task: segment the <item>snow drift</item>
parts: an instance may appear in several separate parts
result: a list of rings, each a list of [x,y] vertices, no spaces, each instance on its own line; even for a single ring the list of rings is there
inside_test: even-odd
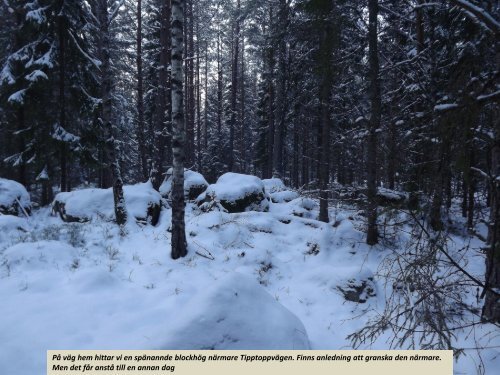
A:
[[[173,349],[180,350],[184,349],[219,350],[230,349],[234,350],[293,349],[310,349],[308,337],[304,325],[295,315],[279,303],[260,286],[256,281],[237,273],[233,273],[216,281],[206,293],[195,296],[189,304],[183,310],[185,314],[177,324],[177,328],[169,339],[162,345],[162,349]]]

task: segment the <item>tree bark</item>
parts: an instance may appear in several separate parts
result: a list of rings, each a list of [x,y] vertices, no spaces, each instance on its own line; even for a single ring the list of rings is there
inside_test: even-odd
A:
[[[367,212],[368,227],[367,228],[367,245],[375,245],[378,241],[377,216],[377,204],[376,200],[377,186],[377,131],[380,125],[381,115],[381,99],[379,75],[378,40],[378,23],[377,19],[378,13],[378,0],[369,0],[368,6],[369,14],[369,33],[368,37],[369,45],[369,70],[371,113],[368,132],[367,159],[367,195],[368,199]]]
[[[196,86],[195,84],[196,92],[196,141],[197,145],[196,150],[196,154],[197,168],[200,172],[201,168],[201,154],[202,156],[201,147],[201,92],[200,69],[200,27],[199,10],[199,6],[197,6],[196,29],[197,40],[196,43]]]
[[[415,27],[416,32],[417,52],[417,53],[421,53],[423,50],[425,46],[424,21],[423,23],[423,10],[421,6],[423,5],[423,0],[417,0],[417,5],[419,6],[416,10],[416,29]]]
[[[104,129],[106,138],[105,149],[107,160],[112,173],[113,183],[112,181],[115,215],[117,224],[121,226],[125,224],[127,220],[127,215],[123,190],[123,182],[117,152],[116,142],[114,138],[114,127],[112,124],[112,76],[110,56],[111,41],[109,27],[109,17],[107,4],[107,0],[99,0],[97,7],[97,18],[99,25],[98,52],[101,62],[100,90],[101,94],[101,123]]]
[[[171,92],[173,136],[172,148],[173,160],[172,193],[172,226],[171,249],[171,258],[176,259],[183,257],[187,254],[187,247],[185,231],[185,214],[184,187],[185,131],[183,105],[183,24],[184,0],[172,0],[172,18],[171,28],[172,32],[171,67],[171,76],[172,88]]]
[[[151,174],[151,181],[154,188],[158,190],[164,178],[166,159],[170,158],[166,156],[170,141],[171,123],[171,103],[170,94],[171,86],[169,77],[169,73],[171,41],[170,20],[171,13],[170,0],[163,0],[162,4],[161,13],[160,45],[161,49],[160,54],[159,75],[159,79],[157,101],[157,112],[155,128],[155,132],[153,164]]]
[[[240,18],[240,0],[237,0],[237,4],[233,32],[233,50],[231,86],[230,118],[229,129],[229,144],[228,167],[229,171],[234,171],[234,148],[235,132],[237,113],[237,104],[238,82],[238,71],[239,49]]]
[[[334,27],[336,20],[334,21],[333,3],[330,1],[325,3],[320,15],[326,19],[321,22],[321,30],[322,34],[320,42],[318,68],[321,73],[319,98],[320,106],[319,153],[318,161],[319,159],[318,171],[320,194],[320,201],[319,220],[327,223],[329,222],[328,205],[328,201],[330,169],[330,130],[331,126],[330,113],[330,100],[333,78],[332,55],[336,38]]]
[[[223,98],[222,93],[223,95],[223,76],[221,56],[221,34],[220,25],[218,26],[217,47],[217,75],[218,73],[217,80],[217,137],[220,142],[222,134],[222,120],[223,104],[222,102]]]
[[[241,40],[241,62],[240,95],[240,109],[239,113],[240,117],[239,121],[240,131],[240,171],[243,173],[247,173],[247,165],[248,165],[246,149],[247,145],[247,129],[245,123],[245,109],[246,111],[245,102],[246,99],[245,94],[245,43],[244,36],[243,36]]]
[[[66,49],[66,20],[63,14],[62,9],[63,4],[60,4],[60,11],[58,17],[58,28],[59,50],[59,126],[66,130],[66,106],[65,89],[66,63],[65,59]],[[68,152],[66,143],[61,140],[59,153],[60,161],[60,191],[65,192],[69,191],[68,185],[68,168],[67,164]]]
[[[184,49],[186,53],[185,56],[185,75],[184,79],[186,84],[184,92],[186,101],[185,104],[186,142],[185,148],[186,160],[186,164],[190,166],[194,165],[195,151],[195,144],[194,140],[195,128],[195,101],[194,78],[194,30],[193,7],[193,0],[185,0],[185,23],[184,28],[186,32],[185,37],[186,44]]]
[[[482,318],[486,321],[500,323],[500,134],[498,120],[498,110],[492,112],[497,115],[493,120],[496,124],[496,133],[493,146],[491,150],[491,159],[490,202],[490,213],[488,237],[488,242],[486,258],[486,271],[485,284],[487,288],[483,293],[485,294],[485,300],[482,312]]]
[[[267,47],[266,56],[268,60],[266,76],[267,80],[267,93],[268,99],[267,118],[268,122],[267,133],[267,167],[265,170],[264,178],[271,178],[273,175],[273,157],[275,125],[274,106],[275,97],[274,80],[274,63],[275,65],[274,47],[270,45]],[[272,5],[270,5],[269,12],[269,21],[271,25],[273,21],[273,10]]]
[[[286,84],[287,78],[286,70],[287,66],[286,45],[286,41],[288,26],[288,7],[287,0],[280,0],[279,3],[278,26],[278,59],[277,79],[276,102],[276,127],[274,136],[273,159],[274,174],[282,178],[284,174],[283,161],[283,150],[285,130],[285,121],[287,106]]]
[[[138,151],[140,172],[141,177],[145,180],[148,178],[147,161],[145,139],[144,110],[143,78],[142,61],[142,0],[138,0],[137,5],[137,11],[136,15],[137,21],[136,50],[137,85],[137,130],[136,135],[138,143]]]
[[[208,39],[204,42],[206,43],[205,48],[205,74],[204,78],[205,82],[205,87],[204,92],[205,96],[204,105],[204,149],[205,153],[208,147]]]

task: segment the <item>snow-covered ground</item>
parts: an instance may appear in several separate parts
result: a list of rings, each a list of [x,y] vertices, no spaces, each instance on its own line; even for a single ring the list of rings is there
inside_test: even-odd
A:
[[[47,349],[308,349],[351,349],[351,342],[345,337],[364,326],[369,316],[383,309],[386,300],[385,285],[376,275],[382,260],[405,241],[405,235],[398,236],[392,245],[369,247],[364,244],[363,221],[353,208],[331,208],[331,224],[317,222],[318,203],[308,198],[298,198],[288,203],[270,203],[269,212],[226,213],[217,211],[203,213],[193,204],[187,205],[188,256],[175,261],[170,258],[170,210],[163,208],[157,227],[129,222],[126,235],[121,237],[117,225],[99,218],[85,223],[65,223],[46,208],[34,211],[30,219],[0,215],[0,374],[32,375],[45,373],[45,357]],[[474,374],[480,366],[491,375],[500,364],[500,337],[493,326],[478,326],[456,331],[456,345],[465,349],[455,365],[456,374]],[[364,282],[370,284],[359,297],[361,303],[346,301],[345,291]],[[471,257],[468,261],[467,269],[479,277],[484,270],[483,257]],[[388,349],[388,335],[361,348]],[[481,247],[481,241],[455,235],[457,243],[470,241],[471,247]]]

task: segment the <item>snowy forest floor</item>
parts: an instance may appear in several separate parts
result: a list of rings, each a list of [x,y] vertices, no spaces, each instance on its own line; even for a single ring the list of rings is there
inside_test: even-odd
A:
[[[0,374],[32,375],[45,373],[45,351],[49,349],[168,349],[208,348],[225,349],[295,349],[309,345],[313,349],[351,349],[352,345],[347,336],[364,326],[370,317],[383,311],[392,286],[380,276],[386,257],[403,248],[411,241],[406,224],[388,226],[385,241],[374,247],[365,246],[364,219],[353,207],[338,206],[330,209],[331,224],[292,215],[296,203],[271,204],[270,212],[250,212],[234,214],[219,212],[201,213],[194,204],[187,204],[186,228],[189,251],[187,257],[176,261],[170,259],[170,209],[163,209],[157,226],[128,223],[126,236],[120,236],[118,227],[111,222],[64,223],[47,208],[36,210],[29,219],[0,215]],[[453,347],[465,349],[455,362],[455,374],[494,373],[500,364],[500,336],[497,328],[491,325],[474,325],[454,332]],[[484,272],[484,257],[479,255],[479,248],[485,244],[459,228],[449,238],[451,252],[465,264],[469,272],[481,279]],[[303,323],[310,343],[304,345],[304,332],[279,333],[274,327],[288,323],[276,320],[283,316],[297,326],[292,314],[283,315],[282,306],[267,308],[272,303],[284,306]],[[366,342],[361,348],[386,349],[390,348],[391,332],[388,330],[373,343]],[[365,281],[369,286],[358,296],[364,303],[349,302],[342,291],[361,285]],[[476,301],[476,287],[471,285],[465,297],[468,304],[480,310],[482,301]],[[242,289],[240,300],[231,298],[224,288]],[[405,222],[405,213],[392,215],[393,222]],[[459,252],[466,244],[469,248],[466,260]],[[310,212],[310,217],[317,217],[316,201]],[[464,224],[456,217],[456,227]]]

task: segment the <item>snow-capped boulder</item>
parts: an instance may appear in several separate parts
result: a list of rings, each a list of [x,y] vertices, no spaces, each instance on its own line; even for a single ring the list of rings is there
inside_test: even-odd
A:
[[[262,181],[264,185],[265,189],[265,191],[269,194],[270,194],[287,190],[286,186],[285,185],[281,179],[277,178],[271,178],[269,179],[263,179]]]
[[[271,201],[274,203],[286,203],[298,198],[300,196],[297,192],[289,190],[284,190],[286,191],[282,191],[270,194]]]
[[[63,221],[68,222],[85,222],[97,218],[109,221],[115,220],[113,193],[112,188],[106,189],[101,189],[93,188],[60,193],[56,195],[52,206],[53,212],[58,213]],[[149,181],[148,182],[124,186],[124,195],[128,216],[132,217],[141,222],[148,222],[155,226],[158,221],[161,208],[161,195],[154,189]]]
[[[265,187],[265,190],[271,199],[272,203],[286,203],[291,201],[299,197],[298,193],[287,188],[281,179],[277,178],[273,178],[269,179],[263,179],[262,181]]]
[[[298,318],[264,290],[255,280],[237,273],[233,273],[216,281],[203,292],[193,297],[187,306],[183,308],[184,314],[179,320],[175,322],[175,327],[161,346],[161,349],[184,349],[227,350],[261,350],[266,349],[277,350],[310,349],[309,340],[304,326]]]
[[[30,196],[25,187],[21,184],[12,180],[0,178],[0,213],[2,214],[19,216],[24,215],[24,211],[29,214],[31,207]]]
[[[383,206],[394,206],[399,207],[403,205],[407,202],[408,198],[408,194],[404,192],[397,191],[385,188],[379,187],[377,191],[376,197],[378,205]]]
[[[184,174],[184,191],[185,199],[191,201],[195,200],[199,195],[205,191],[209,184],[201,174],[197,172],[185,169]],[[160,194],[165,198],[169,198],[171,193],[172,187],[172,167],[167,172],[167,177],[162,184],[159,189]]]
[[[216,206],[220,206],[228,212],[233,213],[249,211],[256,211],[267,212],[269,208],[269,201],[266,195],[262,180],[255,176],[248,175],[229,172],[219,177],[216,184],[209,185],[206,191],[199,196],[197,200],[202,209],[209,210]]]
[[[319,206],[317,202],[309,198],[303,197],[294,199],[287,203],[287,204],[290,209],[292,215],[304,218],[317,220],[318,214],[317,210]]]

